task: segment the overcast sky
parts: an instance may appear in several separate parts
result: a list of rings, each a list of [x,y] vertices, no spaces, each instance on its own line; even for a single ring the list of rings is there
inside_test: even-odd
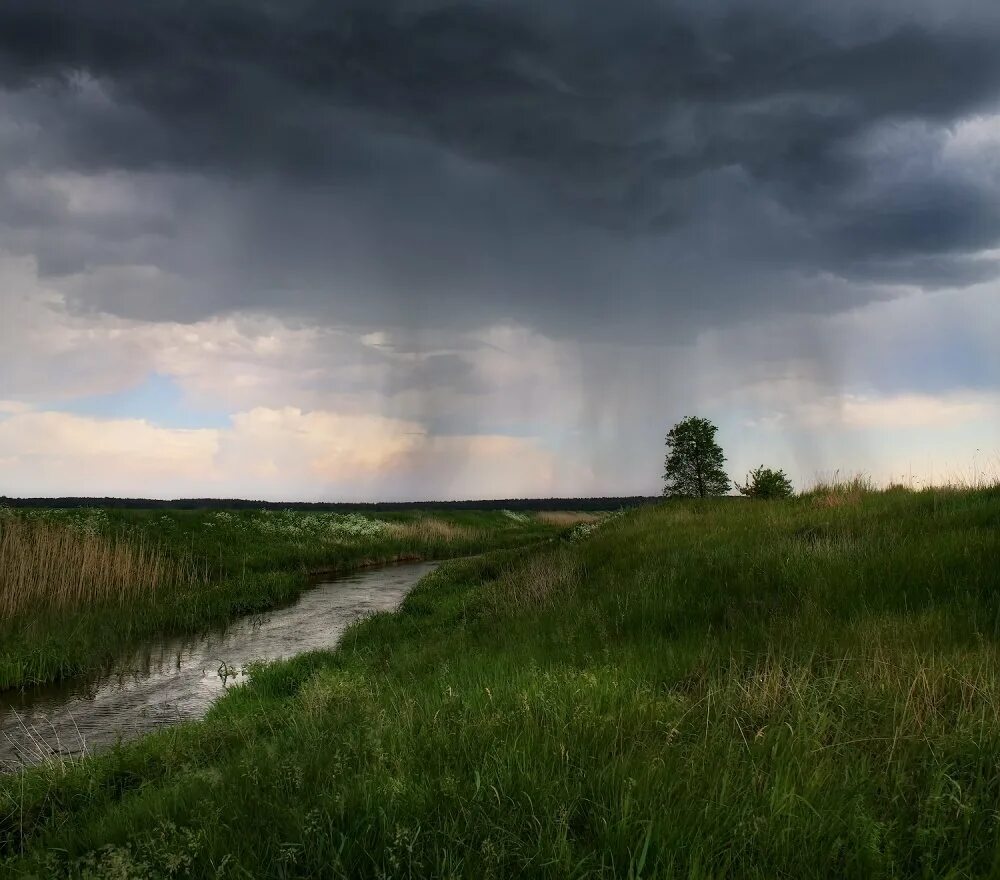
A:
[[[662,489],[663,437],[670,424],[691,413],[714,420],[734,477],[761,463],[786,468],[799,487],[837,471],[922,483],[1000,473],[1000,5],[994,0],[484,0],[480,2],[219,0],[5,0],[0,6],[0,495],[226,496],[337,500],[655,493]]]

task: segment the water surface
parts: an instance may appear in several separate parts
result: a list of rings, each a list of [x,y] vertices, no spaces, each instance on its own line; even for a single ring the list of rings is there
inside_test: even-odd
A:
[[[106,749],[120,739],[131,739],[154,729],[202,716],[223,691],[244,680],[242,666],[253,661],[278,659],[334,645],[349,624],[370,613],[395,609],[420,578],[436,567],[437,563],[408,563],[365,570],[326,581],[303,593],[293,605],[232,622],[224,629],[199,636],[156,640],[123,664],[115,674],[89,681],[77,680],[32,690],[0,692],[0,771],[8,771],[58,755],[74,755]]]

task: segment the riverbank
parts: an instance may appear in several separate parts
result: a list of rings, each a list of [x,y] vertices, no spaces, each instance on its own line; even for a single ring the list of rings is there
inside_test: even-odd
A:
[[[396,614],[377,616],[349,630],[340,648],[257,669],[251,684],[220,700],[204,721],[155,735],[96,759],[42,767],[0,782],[0,844],[10,876],[75,876],[310,877],[869,877],[990,876],[998,863],[996,811],[1000,754],[998,623],[1000,616],[1000,492],[868,492],[851,490],[780,502],[674,503],[613,519],[582,540],[449,563],[421,582]]]
[[[52,682],[106,670],[133,647],[153,637],[201,632],[224,624],[230,620],[288,604],[313,582],[312,578],[396,561],[445,559],[547,540],[566,528],[547,522],[543,516],[501,512],[460,511],[446,514],[434,511],[391,513],[377,518],[351,514],[302,513],[291,511],[160,511],[105,510],[99,509],[0,512],[0,546],[3,550],[0,607],[12,609],[0,619],[0,690]]]

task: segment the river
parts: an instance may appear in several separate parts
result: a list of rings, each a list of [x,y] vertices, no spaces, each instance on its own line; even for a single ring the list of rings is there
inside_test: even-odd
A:
[[[333,646],[351,623],[370,613],[395,610],[415,584],[438,563],[400,564],[364,570],[325,581],[304,592],[293,605],[231,622],[225,629],[191,637],[159,639],[121,663],[115,673],[91,680],[74,680],[41,688],[0,693],[0,771],[10,771],[57,756],[67,756],[98,752],[121,740],[134,738],[158,728],[201,717],[221,694],[246,679],[241,668],[253,661],[270,661]]]

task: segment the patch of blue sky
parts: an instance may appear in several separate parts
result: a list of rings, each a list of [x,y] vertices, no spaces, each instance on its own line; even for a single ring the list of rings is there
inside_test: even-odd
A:
[[[893,350],[890,357],[875,358],[878,369],[877,388],[884,393],[914,393],[937,394],[955,390],[995,390],[997,386],[996,363],[994,355],[969,339],[934,339],[928,344]]]
[[[50,408],[74,414],[102,418],[131,419],[143,419],[159,427],[185,429],[230,427],[230,415],[224,411],[192,405],[183,391],[172,377],[157,373],[150,373],[142,383],[124,390],[105,394],[87,396],[64,402]]]

